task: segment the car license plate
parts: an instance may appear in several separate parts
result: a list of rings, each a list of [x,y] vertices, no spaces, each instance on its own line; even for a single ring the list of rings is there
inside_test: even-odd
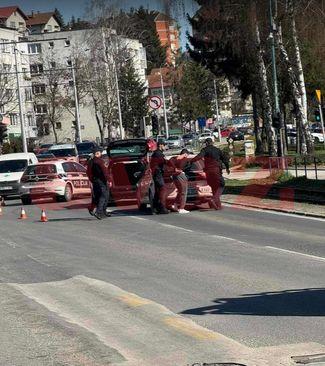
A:
[[[0,190],[11,190],[14,188],[10,186],[2,186],[4,187],[0,187]]]

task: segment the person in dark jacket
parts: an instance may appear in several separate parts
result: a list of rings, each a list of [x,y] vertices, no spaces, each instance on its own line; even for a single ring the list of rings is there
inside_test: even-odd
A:
[[[165,144],[163,141],[159,141],[157,150],[154,151],[151,157],[150,166],[152,173],[155,190],[154,203],[154,208],[156,213],[163,214],[168,214],[169,210],[166,208],[166,204],[168,193],[165,183],[164,178],[164,167],[167,165],[173,165],[165,157],[164,152],[165,148]]]
[[[108,173],[108,169],[102,157],[102,150],[98,147],[93,150],[93,157],[88,161],[87,170],[87,174],[89,179],[92,183],[92,202],[89,211],[92,214],[98,219],[101,220],[105,216],[111,216],[106,211],[109,196],[108,195],[108,189],[107,185],[109,176]],[[96,212],[93,211],[96,205]]]
[[[192,159],[192,163],[193,162],[203,159],[204,161],[204,170],[206,174],[207,183],[211,187],[213,195],[212,199],[209,202],[210,207],[220,211],[222,207],[220,198],[224,187],[224,180],[222,174],[222,164],[224,165],[228,174],[230,174],[229,165],[229,161],[223,152],[223,151],[213,145],[213,142],[211,138],[207,138],[205,142],[206,145],[197,156]]]

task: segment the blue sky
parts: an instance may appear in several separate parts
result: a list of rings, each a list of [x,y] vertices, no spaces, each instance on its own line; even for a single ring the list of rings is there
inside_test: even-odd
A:
[[[55,7],[59,9],[63,15],[66,21],[70,19],[73,14],[76,17],[82,17],[86,16],[86,8],[89,0],[0,0],[0,6],[18,5],[25,13],[30,13],[38,10],[42,12],[53,10]],[[186,42],[185,32],[190,30],[186,18],[186,13],[193,14],[197,8],[197,3],[193,0],[183,0],[184,5],[175,5],[173,11],[173,17],[177,20],[181,27],[181,42],[183,47],[185,46]],[[111,1],[107,0],[108,2],[118,4],[119,7],[126,9],[132,7],[136,8],[142,5],[145,7],[150,9],[164,11],[163,0],[127,0]],[[177,1],[173,1],[173,3],[177,3]],[[182,1],[178,2],[182,4]]]

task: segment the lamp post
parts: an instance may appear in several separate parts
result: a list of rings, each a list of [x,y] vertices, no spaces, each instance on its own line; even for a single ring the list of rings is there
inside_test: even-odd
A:
[[[216,117],[217,128],[218,130],[218,137],[220,143],[221,141],[221,133],[219,121],[219,112],[218,99],[216,83],[216,81],[214,78],[214,84],[215,100]]]
[[[71,62],[71,67],[73,82],[74,93],[75,105],[75,114],[76,122],[77,136],[78,142],[82,143],[81,128],[80,118],[79,107],[79,103],[77,89],[76,83],[75,68],[75,64]]]
[[[23,108],[22,98],[20,90],[20,83],[17,56],[17,51],[16,44],[14,44],[15,67],[16,78],[17,82],[17,90],[19,106],[20,123],[21,131],[21,135],[24,153],[28,153],[27,144],[24,121]]]
[[[167,116],[166,107],[165,96],[163,80],[161,68],[160,66],[160,75],[161,87],[163,103],[164,116],[165,128],[166,138],[170,137],[169,136],[169,132]]]

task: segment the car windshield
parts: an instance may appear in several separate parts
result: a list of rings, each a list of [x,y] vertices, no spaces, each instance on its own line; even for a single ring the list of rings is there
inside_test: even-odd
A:
[[[184,138],[193,138],[193,135],[191,134],[187,134],[182,137]]]
[[[179,136],[170,136],[170,138],[169,136],[167,140],[171,141],[172,140],[178,140],[179,138]]]
[[[79,143],[81,144],[77,144],[77,149],[79,153],[91,153],[93,150],[95,146],[93,143]]]
[[[123,144],[109,147],[109,155],[112,157],[116,157],[131,156],[129,157],[143,155],[147,152],[147,148],[146,144],[142,144],[137,143],[133,144]]]
[[[66,148],[68,149],[52,149],[48,151],[48,152],[52,154],[56,157],[63,157],[76,156],[76,152],[75,149],[71,148]]]
[[[209,133],[205,133],[201,134],[201,136],[211,136],[211,134]]]
[[[56,166],[53,164],[41,164],[43,165],[38,165],[30,166],[28,167],[25,173],[25,175],[37,175],[48,174],[52,174],[57,172]]]
[[[22,172],[26,169],[27,165],[27,160],[9,160],[5,161],[0,161],[0,173],[11,173]]]

